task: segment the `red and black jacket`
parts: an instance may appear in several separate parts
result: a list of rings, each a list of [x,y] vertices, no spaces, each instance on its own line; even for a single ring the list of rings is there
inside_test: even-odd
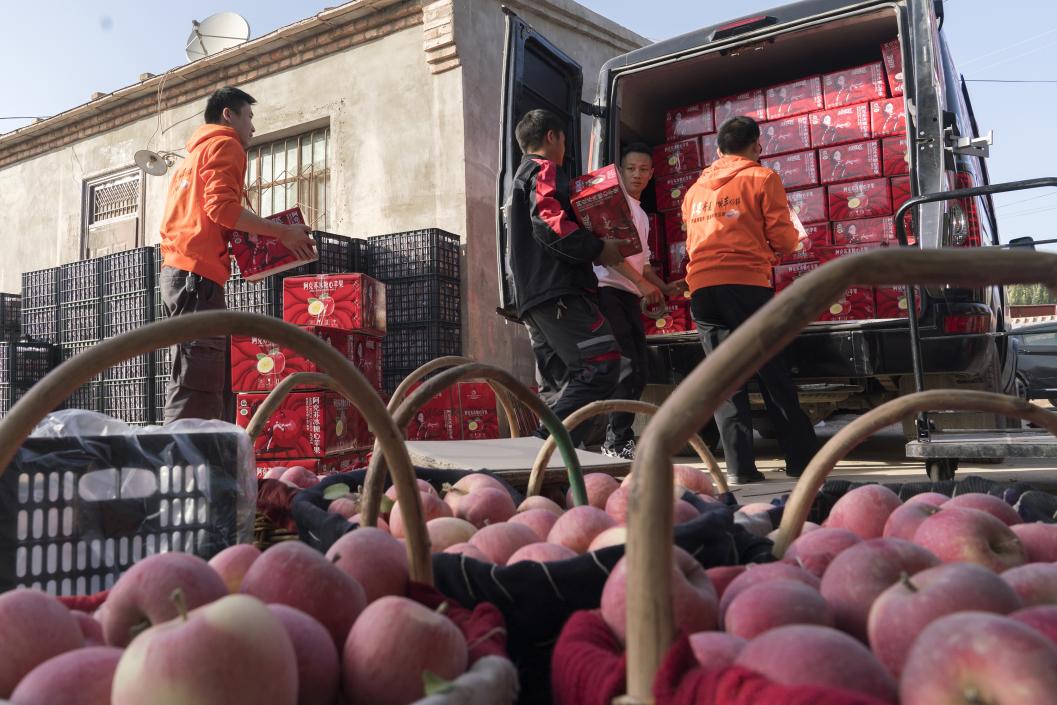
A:
[[[506,221],[508,230],[507,251],[503,253],[518,316],[548,300],[571,294],[593,293],[597,288],[597,281],[591,265],[603,249],[603,242],[590,232],[581,228],[575,220],[569,198],[570,188],[568,175],[552,161],[537,155],[526,154],[514,177],[510,200],[507,205]]]

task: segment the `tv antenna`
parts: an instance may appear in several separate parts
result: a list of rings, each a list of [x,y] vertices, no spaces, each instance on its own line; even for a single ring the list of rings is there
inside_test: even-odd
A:
[[[238,45],[248,40],[250,35],[250,28],[246,19],[234,12],[221,12],[210,16],[200,22],[192,20],[192,30],[185,47],[185,51],[188,61],[194,61]]]

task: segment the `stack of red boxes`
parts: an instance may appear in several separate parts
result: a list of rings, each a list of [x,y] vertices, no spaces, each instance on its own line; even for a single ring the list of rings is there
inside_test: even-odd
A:
[[[499,423],[496,394],[487,382],[461,382],[437,395],[419,410],[406,429],[406,439],[411,440],[479,440],[499,438]],[[408,394],[419,386],[415,384]]]
[[[363,274],[329,274],[286,278],[283,283],[283,319],[318,337],[336,349],[360,371],[380,395],[382,387],[382,338],[385,334],[385,300],[384,285]],[[359,464],[374,442],[363,416],[340,394],[326,390],[300,387],[289,395],[267,422],[255,443],[259,477],[271,466],[302,466],[321,474],[346,470]],[[267,395],[282,380],[296,372],[317,372],[315,365],[298,353],[260,338],[232,336],[231,345],[232,390],[236,392],[236,421],[245,428]]]
[[[783,257],[774,270],[775,289],[780,290],[827,260],[869,248],[897,245],[892,214],[911,196],[901,50],[897,38],[879,47],[879,61],[759,89],[712,102],[712,116],[708,118],[709,101],[666,112],[666,142],[654,151],[657,205],[663,223],[650,247],[663,247],[668,254],[666,276],[669,281],[685,276],[685,233],[678,208],[686,189],[696,178],[698,171],[716,158],[714,131],[729,117],[746,114],[761,123],[762,164],[780,174],[791,204],[807,231],[795,253]],[[829,321],[907,316],[904,288],[853,287],[819,319]],[[663,328],[680,326],[677,320],[663,322]],[[652,334],[668,332],[653,326]]]

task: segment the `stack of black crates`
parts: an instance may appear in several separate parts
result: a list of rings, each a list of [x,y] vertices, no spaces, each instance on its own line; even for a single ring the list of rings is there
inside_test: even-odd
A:
[[[461,354],[460,242],[457,235],[435,228],[431,228],[370,237],[370,275],[386,285],[386,336],[383,343],[383,385],[388,394],[414,369],[437,357]]]

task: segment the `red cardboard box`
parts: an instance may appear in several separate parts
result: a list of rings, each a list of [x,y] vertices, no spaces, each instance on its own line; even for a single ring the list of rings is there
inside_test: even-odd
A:
[[[892,212],[895,213],[901,205],[911,198],[912,195],[909,175],[890,179],[890,185],[892,201]],[[916,244],[916,239],[912,229],[913,215],[913,209],[909,209],[904,215],[905,230],[909,244]]]
[[[766,104],[763,90],[756,89],[717,100],[714,107],[714,123],[717,130],[728,119],[735,116],[748,116],[762,123],[766,118]]]
[[[886,87],[881,61],[822,75],[824,104],[827,109],[855,104],[886,97]]]
[[[790,264],[781,264],[775,267],[773,271],[773,278],[775,291],[779,292],[790,285],[797,279],[809,273],[820,266],[818,261],[807,261]]]
[[[823,183],[831,183],[850,180],[875,178],[882,175],[882,165],[880,144],[876,139],[865,142],[853,143],[820,149],[818,153],[820,178]]]
[[[370,277],[357,273],[343,274],[325,274],[297,277],[289,277],[283,280],[283,320],[295,325],[331,327],[380,337],[386,334],[386,306],[384,285]]]
[[[766,89],[765,95],[766,101],[766,119],[775,120],[804,114],[823,109],[824,105],[821,80],[821,76],[811,76],[797,81],[776,85]]]
[[[904,92],[904,79],[901,48],[898,39],[894,39],[881,45],[882,59],[889,96],[902,96]]]
[[[681,241],[668,243],[668,266],[667,273],[668,281],[685,278],[688,259],[686,241]]]
[[[872,250],[886,245],[880,243],[872,242],[847,245],[839,245],[823,248],[818,248],[819,260],[823,264],[838,258]]]
[[[635,226],[626,194],[621,183],[616,166],[612,164],[583,175],[573,180],[572,187],[571,205],[581,225],[587,230],[600,237],[610,237],[622,240],[620,251],[625,257],[642,252],[641,240]]]
[[[257,479],[261,480],[273,468],[288,468],[298,466],[303,467],[321,477],[338,473],[342,473],[365,468],[369,461],[370,449],[352,451],[332,457],[316,458],[300,458],[275,460],[257,459]]]
[[[291,349],[280,346],[262,338],[232,335],[231,340],[231,358],[232,392],[269,392],[283,379],[297,372],[318,372],[316,365]],[[377,391],[382,387],[381,344],[377,338],[333,328],[309,326],[304,329],[336,349],[360,370]]]
[[[888,179],[882,178],[836,184],[828,187],[829,212],[831,220],[852,220],[889,215],[893,213]]]
[[[701,147],[701,153],[703,166],[707,166],[719,159],[720,157],[718,150],[718,134],[707,134],[700,137]]]
[[[793,253],[781,256],[780,264],[790,264],[807,261],[818,261],[817,248],[831,246],[830,223],[820,223],[804,226],[805,236],[798,240],[797,248]]]
[[[760,124],[761,135],[760,140],[763,150],[761,154],[765,156],[804,150],[811,148],[811,134],[808,116],[804,115]]]
[[[828,221],[827,212],[826,188],[820,186],[814,188],[787,192],[787,197],[790,206],[804,225],[824,222]]]
[[[869,104],[861,104],[838,108],[812,113],[809,117],[812,147],[820,147],[850,142],[863,141],[871,137]]]
[[[884,176],[891,176],[909,173],[909,164],[907,146],[907,139],[905,135],[885,137],[881,142],[883,172]]]
[[[456,387],[448,387],[420,408],[406,429],[406,440],[458,440],[460,436],[460,426],[456,418],[458,403]],[[418,387],[421,383],[416,383],[409,389],[409,393]]]
[[[875,314],[877,318],[909,318],[909,300],[906,287],[902,286],[875,287]],[[917,297],[917,306],[920,314],[921,306],[920,291],[916,291]]]
[[[232,254],[237,262],[241,277],[248,281],[255,281],[317,260],[318,256],[307,259],[298,259],[276,238],[232,230],[227,235]],[[267,220],[285,224],[305,224],[304,219],[299,206],[266,217]]]
[[[662,144],[654,148],[652,154],[655,177],[660,177],[692,171],[700,171],[704,166],[701,155],[701,148],[700,141],[695,138]]]
[[[806,151],[765,158],[761,158],[761,164],[777,173],[786,189],[815,185],[819,183],[819,176],[816,151],[810,150]]]
[[[669,299],[667,303],[668,313],[657,319],[653,319],[643,316],[644,329],[647,336],[663,335],[694,330],[689,311],[689,303],[684,299]]]
[[[467,440],[495,439],[499,437],[499,421],[497,409],[497,401],[495,393],[491,386],[485,382],[461,382],[456,386],[459,397],[459,419],[462,439]]]
[[[674,175],[657,180],[656,193],[657,208],[661,211],[679,210],[682,204],[682,200],[689,189],[698,179],[700,172],[690,172],[682,174]]]
[[[666,245],[672,243],[687,240],[686,226],[682,218],[681,211],[670,211],[664,215],[665,241]]]
[[[297,391],[290,394],[265,424],[254,445],[256,457],[269,459],[319,457],[372,446],[373,439],[363,418],[347,399],[338,394],[324,391],[306,392]],[[236,423],[245,428],[268,395],[240,393],[237,397]]]
[[[647,215],[649,223],[648,244],[650,251],[650,265],[657,269],[661,259],[661,239],[664,233],[664,224],[666,220],[661,214],[652,213]]]
[[[891,243],[895,241],[895,232],[893,219],[889,217],[882,217],[857,220],[833,222],[833,245],[838,246],[868,243]]]
[[[905,103],[903,97],[893,97],[870,102],[871,118],[871,134],[875,137],[902,134],[906,134]]]
[[[667,142],[690,136],[715,132],[715,124],[713,118],[713,105],[710,100],[666,111],[665,119],[665,138]]]
[[[818,321],[825,321],[867,320],[873,318],[875,310],[874,293],[873,289],[869,287],[849,287],[845,291],[843,296],[819,316]]]

